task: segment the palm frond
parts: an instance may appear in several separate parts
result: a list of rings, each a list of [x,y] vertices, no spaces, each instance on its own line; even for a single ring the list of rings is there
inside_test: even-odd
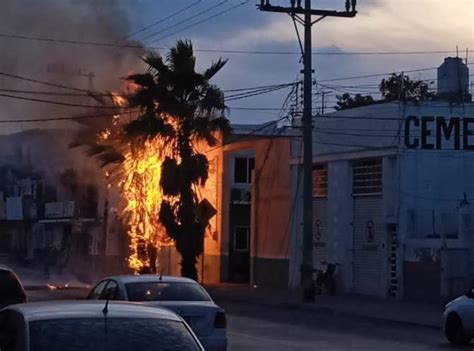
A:
[[[217,61],[213,62],[211,66],[203,73],[203,76],[206,81],[208,81],[223,68],[228,61],[229,60],[225,59],[219,58]]]
[[[123,128],[126,137],[134,139],[140,139],[144,140],[150,138],[154,138],[158,136],[166,139],[174,136],[175,132],[173,126],[166,122],[161,116],[157,116],[153,111],[148,111],[138,118],[127,124]]]
[[[101,168],[111,164],[116,163],[122,163],[125,159],[123,155],[120,152],[116,151],[110,151],[101,154],[97,156],[101,164]]]
[[[224,95],[222,91],[217,87],[213,85],[209,85],[205,91],[204,95],[198,103],[199,110],[207,114],[210,114],[214,112],[223,112],[226,108],[224,100]]]
[[[229,120],[225,117],[217,117],[219,118],[215,118],[210,121],[210,130],[215,133],[215,132],[219,132],[223,134],[224,138],[229,136],[232,132],[232,128]]]
[[[143,74],[132,74],[126,77],[126,80],[133,82],[135,84],[141,86],[139,87],[150,89],[154,87],[155,85],[154,77],[149,73],[145,73]]]
[[[193,53],[193,46],[190,40],[178,40],[175,47],[171,48],[167,56],[167,61],[170,67],[174,72],[183,73],[194,72],[196,60]]]

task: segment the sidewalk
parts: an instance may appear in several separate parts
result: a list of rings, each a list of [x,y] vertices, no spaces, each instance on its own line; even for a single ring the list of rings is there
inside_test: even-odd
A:
[[[342,296],[316,296],[315,303],[302,303],[298,301],[298,296],[287,291],[270,289],[252,288],[245,286],[229,284],[215,286],[206,286],[210,294],[217,302],[224,301],[263,305],[284,308],[292,308],[316,313],[368,319],[375,321],[399,323],[435,328],[441,328],[442,306],[389,300],[382,300],[370,297],[350,295]]]

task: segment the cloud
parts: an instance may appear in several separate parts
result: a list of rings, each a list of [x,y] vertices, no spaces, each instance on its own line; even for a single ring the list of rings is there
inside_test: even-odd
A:
[[[314,47],[337,46],[347,51],[364,50],[424,50],[447,49],[454,48],[457,44],[461,48],[474,47],[474,35],[473,31],[474,15],[474,1],[470,0],[432,1],[425,0],[409,1],[378,1],[360,7],[358,16],[354,19],[342,19],[328,18],[316,25],[313,30],[314,36]],[[251,46],[255,47],[268,43],[281,43],[294,42],[296,39],[293,25],[287,16],[271,14],[272,18],[251,28],[241,30],[235,33],[229,40],[229,46],[247,47]]]

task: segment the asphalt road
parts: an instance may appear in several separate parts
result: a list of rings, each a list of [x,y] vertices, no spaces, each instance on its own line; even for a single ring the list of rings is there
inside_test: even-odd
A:
[[[285,309],[233,303],[221,303],[228,313],[228,321],[229,351],[246,350],[250,351],[266,349],[274,351],[313,350],[332,351],[361,350],[406,351],[421,350],[474,350],[473,345],[463,348],[456,348],[447,343],[440,330],[396,323],[383,323],[367,320],[315,314]]]
[[[392,351],[457,350],[474,350],[474,345],[462,348],[456,348],[448,344],[442,334],[441,330],[397,323],[379,322],[358,318],[352,318],[287,309],[231,302],[218,302],[227,312],[228,323],[229,351],[251,351],[255,350],[290,351],[320,350],[325,351],[374,350]],[[27,292],[31,300],[75,299],[86,296],[87,290],[80,290],[52,291],[42,290]]]

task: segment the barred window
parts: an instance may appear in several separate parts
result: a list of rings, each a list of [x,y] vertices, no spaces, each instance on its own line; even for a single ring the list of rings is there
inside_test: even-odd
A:
[[[324,197],[328,195],[328,173],[327,164],[317,165],[313,166],[313,174],[312,172],[313,180],[313,197]]]
[[[378,194],[382,193],[382,159],[374,159],[372,160],[368,160],[358,161],[354,162],[352,166],[353,174],[353,194]]]

